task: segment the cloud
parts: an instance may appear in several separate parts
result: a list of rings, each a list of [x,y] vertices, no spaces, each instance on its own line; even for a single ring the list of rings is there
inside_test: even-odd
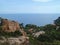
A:
[[[60,6],[33,6],[33,9],[32,9],[33,13],[57,13],[60,12],[60,10],[57,9],[60,9]],[[59,7],[59,8],[58,8]]]
[[[31,1],[40,2],[49,2],[53,0],[33,0]]]

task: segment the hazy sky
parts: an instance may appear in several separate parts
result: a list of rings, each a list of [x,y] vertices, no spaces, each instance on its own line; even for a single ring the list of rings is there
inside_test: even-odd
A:
[[[59,14],[60,12],[60,0],[0,0],[0,17],[11,19],[11,20],[15,20],[19,22],[23,22],[25,24],[29,24],[27,23],[39,25],[43,25],[51,23],[53,23],[53,22],[56,18],[60,16]],[[35,13],[41,13],[39,15]],[[50,13],[47,15],[45,14]],[[7,14],[12,14],[10,15],[9,15]],[[13,14],[15,15],[11,15]],[[4,15],[3,16],[3,14],[4,14]],[[41,14],[42,14],[42,15],[41,16]],[[44,14],[44,15],[43,16],[43,14]]]
[[[60,0],[0,0],[0,13],[60,13]]]

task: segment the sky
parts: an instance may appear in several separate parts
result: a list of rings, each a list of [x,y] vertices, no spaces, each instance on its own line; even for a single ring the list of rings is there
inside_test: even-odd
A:
[[[6,18],[11,20],[15,20],[19,22],[19,23],[30,24],[35,24],[41,26],[41,25],[52,24],[56,18],[57,19],[60,15],[60,0],[0,0],[0,17]]]
[[[19,13],[60,13],[60,0],[0,0],[0,14],[4,13],[5,14],[6,13],[11,14],[14,13],[12,14]]]

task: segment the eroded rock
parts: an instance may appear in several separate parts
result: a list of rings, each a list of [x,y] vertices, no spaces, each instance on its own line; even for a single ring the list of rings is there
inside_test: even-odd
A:
[[[29,42],[29,37],[27,37],[27,35],[23,28],[21,30],[19,23],[15,21],[12,21],[5,19],[0,18],[0,25],[1,29],[0,30],[3,32],[10,32],[8,33],[12,32],[16,32],[14,31],[19,30],[22,34],[22,36],[16,37],[7,37],[7,38],[3,36],[2,37],[1,36],[2,40],[0,38],[0,45],[3,45],[1,44],[6,45],[27,45]]]

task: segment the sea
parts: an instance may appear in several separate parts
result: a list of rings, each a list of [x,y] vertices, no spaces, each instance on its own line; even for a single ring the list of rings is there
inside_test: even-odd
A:
[[[24,25],[29,24],[33,24],[39,26],[43,26],[47,24],[54,24],[54,20],[56,20],[59,16],[60,18],[60,14],[0,14],[0,17],[11,20],[14,20],[20,23],[23,23]]]

